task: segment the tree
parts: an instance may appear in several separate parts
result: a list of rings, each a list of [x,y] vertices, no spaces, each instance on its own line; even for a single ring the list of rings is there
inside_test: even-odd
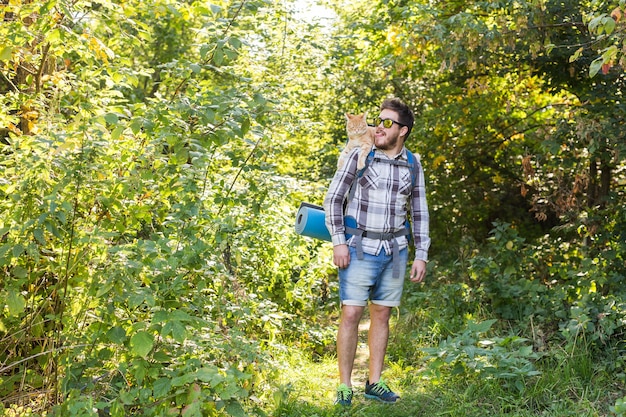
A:
[[[286,312],[317,308],[308,282],[316,278],[307,269],[323,271],[321,264],[307,265],[312,245],[289,233],[292,179],[272,173],[281,148],[272,147],[265,127],[284,120],[275,109],[275,82],[263,83],[247,58],[256,38],[256,23],[272,20],[274,9],[264,10],[265,3],[253,1],[204,3],[167,1],[151,2],[12,2],[2,10],[10,23],[0,27],[3,107],[2,178],[0,185],[0,267],[7,278],[0,283],[1,398],[15,406],[30,400],[19,393],[40,392],[37,407],[70,416],[106,407],[112,415],[180,413],[191,414],[225,412],[238,416],[256,378],[270,367],[260,345],[273,342],[283,325],[280,302]],[[21,74],[44,66],[46,70],[29,77]],[[25,117],[29,119],[28,131],[19,127]],[[301,332],[295,320],[290,331]],[[31,119],[24,106],[38,115]]]
[[[554,311],[551,306],[558,305],[558,318],[576,314],[568,306],[596,311],[610,309],[619,290],[625,273],[621,255],[624,189],[623,138],[618,128],[624,115],[620,98],[623,93],[622,74],[613,70],[589,79],[589,66],[595,57],[586,49],[580,51],[578,60],[571,59],[581,45],[590,45],[593,40],[582,18],[588,2],[502,2],[377,2],[337,11],[344,20],[338,31],[349,33],[332,53],[337,59],[334,69],[357,102],[368,103],[387,93],[403,97],[417,111],[417,124],[408,145],[423,155],[432,213],[433,256],[457,260],[461,266],[455,277],[486,296],[484,304],[493,306],[495,315],[506,313],[497,306],[510,304],[512,293],[532,288],[550,293],[551,307],[535,299],[530,311]],[[503,258],[519,264],[518,270],[500,266],[494,260]],[[528,248],[528,254],[510,254],[517,244]],[[466,274],[467,261],[482,265],[471,274]],[[582,280],[571,277],[580,267],[587,271]],[[510,237],[487,246],[495,234]],[[544,266],[559,258],[562,268]],[[360,80],[366,80],[366,85],[355,93]]]

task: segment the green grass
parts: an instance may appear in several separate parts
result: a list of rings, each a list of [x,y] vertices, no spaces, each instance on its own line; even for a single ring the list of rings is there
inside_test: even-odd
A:
[[[488,416],[545,417],[598,417],[613,416],[608,409],[621,394],[622,384],[613,380],[610,375],[598,370],[590,370],[587,357],[568,356],[561,351],[556,350],[553,355],[548,354],[537,364],[542,374],[526,381],[522,391],[506,387],[499,380],[482,378],[478,375],[456,375],[444,372],[434,378],[419,368],[423,364],[389,363],[383,375],[392,388],[402,396],[399,402],[392,405],[373,402],[363,397],[363,387],[355,383],[355,395],[352,407],[346,408],[334,405],[337,376],[335,357],[328,356],[319,361],[314,361],[299,352],[293,352],[292,357],[286,358],[286,365],[272,385],[272,397],[265,412],[269,415],[277,417],[380,416],[431,416],[482,417]]]
[[[626,373],[623,369],[625,347],[617,336],[612,342],[602,345],[592,341],[594,333],[582,333],[572,340],[562,337],[548,326],[536,337],[539,324],[527,327],[504,320],[494,320],[488,309],[477,308],[474,313],[438,298],[449,291],[448,286],[427,292],[408,291],[404,308],[393,315],[386,366],[383,376],[392,389],[402,396],[397,404],[381,404],[364,398],[363,391],[367,368],[365,353],[366,330],[361,331],[353,379],[355,394],[352,407],[346,408],[334,405],[338,376],[336,360],[331,348],[322,358],[299,348],[283,350],[274,356],[283,366],[267,385],[259,405],[263,412],[258,414],[275,417],[319,417],[342,416],[385,417],[442,417],[626,417],[623,411],[611,412],[626,394]],[[336,316],[326,322],[327,329],[336,328]],[[427,358],[436,359],[441,352],[440,362],[429,362]]]

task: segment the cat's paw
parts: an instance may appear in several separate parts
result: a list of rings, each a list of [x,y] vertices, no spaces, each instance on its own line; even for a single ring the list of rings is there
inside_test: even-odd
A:
[[[365,166],[365,161],[360,161],[360,159],[357,163],[357,168],[358,170],[362,170]]]

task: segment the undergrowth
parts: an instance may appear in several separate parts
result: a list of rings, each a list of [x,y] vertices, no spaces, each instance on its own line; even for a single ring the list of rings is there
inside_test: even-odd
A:
[[[331,352],[320,358],[302,351],[290,351],[283,356],[289,365],[282,369],[273,386],[274,401],[267,413],[274,416],[468,416],[617,417],[626,415],[626,375],[623,367],[626,356],[626,346],[623,341],[625,309],[618,290],[609,294],[596,291],[595,280],[604,277],[603,260],[587,261],[580,249],[570,245],[550,246],[542,242],[528,244],[507,224],[496,225],[489,243],[466,259],[448,263],[430,262],[427,282],[419,287],[407,282],[402,305],[393,317],[385,378],[402,399],[394,406],[375,403],[363,398],[363,387],[356,384],[352,408],[345,408],[333,405],[338,378],[335,358]],[[577,273],[579,291],[573,291],[572,273],[564,269],[557,260],[585,266],[586,273]],[[552,259],[548,266],[541,259]]]
[[[348,408],[334,405],[335,393],[338,378],[335,356],[327,355],[320,361],[300,351],[284,352],[285,366],[279,373],[271,388],[272,398],[267,404],[266,414],[278,417],[351,416],[483,416],[554,417],[572,416],[593,417],[620,415],[610,412],[617,407],[621,407],[623,384],[600,363],[594,363],[592,353],[581,350],[572,354],[556,346],[549,349],[539,358],[528,356],[528,361],[533,363],[533,372],[511,384],[506,378],[498,378],[495,369],[487,371],[474,368],[468,371],[468,356],[463,366],[431,366],[427,351],[432,356],[437,349],[425,344],[416,344],[401,358],[402,353],[394,343],[402,339],[403,322],[401,318],[394,326],[390,351],[395,359],[388,361],[384,375],[391,387],[403,397],[398,403],[390,405],[373,402],[363,397],[363,387],[355,384],[355,394],[352,407]],[[493,358],[483,354],[473,356],[473,361],[487,363]],[[468,340],[467,332],[463,332],[450,340]],[[414,362],[405,358],[416,357],[416,351],[423,358]],[[467,351],[461,346],[458,355]]]

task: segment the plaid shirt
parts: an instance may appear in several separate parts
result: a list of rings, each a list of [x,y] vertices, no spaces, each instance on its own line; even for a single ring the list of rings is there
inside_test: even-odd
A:
[[[358,228],[365,231],[384,233],[392,233],[405,228],[407,201],[411,193],[410,189],[412,184],[410,168],[391,164],[372,162],[366,169],[361,177],[356,178],[358,153],[360,148],[355,148],[342,168],[337,170],[324,199],[325,221],[332,238],[333,245],[348,244],[354,246],[354,237],[346,241],[344,219],[344,201],[347,197],[352,183],[356,180],[354,196],[346,209],[345,215],[355,217]],[[412,193],[411,207],[413,228],[413,236],[415,244],[415,259],[427,261],[430,243],[429,232],[429,216],[426,197],[424,174],[418,155],[415,155],[418,162],[418,175]],[[391,241],[371,239],[364,237],[362,243],[364,252],[376,256],[384,247],[386,254],[392,254]],[[399,249],[407,248],[408,242],[406,236],[396,238]],[[407,153],[404,147],[401,153],[395,158],[407,161]],[[390,159],[383,151],[375,150],[375,157]]]

